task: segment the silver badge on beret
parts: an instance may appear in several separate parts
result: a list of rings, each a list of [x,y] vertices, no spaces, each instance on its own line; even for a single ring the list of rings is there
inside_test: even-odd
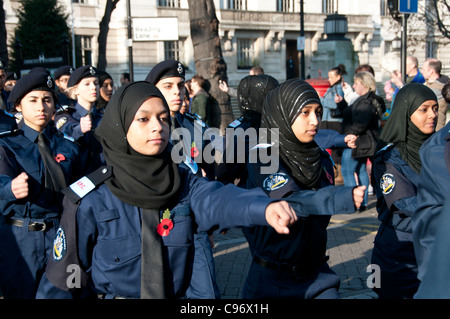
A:
[[[93,67],[91,65],[90,68],[90,73],[91,75],[95,75],[96,73]]]
[[[180,63],[178,63],[178,66],[177,70],[180,75],[183,73],[183,65]]]
[[[47,86],[50,88],[52,88],[53,84],[51,76],[48,76],[47,81]]]

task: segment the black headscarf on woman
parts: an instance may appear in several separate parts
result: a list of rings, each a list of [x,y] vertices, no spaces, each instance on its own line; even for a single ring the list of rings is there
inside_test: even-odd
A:
[[[279,141],[269,141],[270,142],[279,142],[281,158],[290,174],[301,184],[307,187],[312,188],[318,186],[322,173],[322,165],[320,159],[320,149],[315,141],[308,143],[303,143],[299,141],[292,130],[292,126],[304,106],[314,103],[321,105],[320,99],[314,88],[306,82],[298,79],[292,79],[283,83],[273,90],[268,93],[263,105],[261,127],[270,129],[279,128]],[[266,133],[269,140],[272,134]]]
[[[382,130],[378,147],[380,149],[390,143],[394,144],[399,151],[403,160],[417,173],[420,173],[421,163],[419,152],[421,145],[433,134],[423,134],[411,120],[411,116],[425,101],[432,100],[437,101],[437,97],[433,91],[425,85],[416,83],[412,83],[404,86],[396,95],[391,113]]]
[[[251,127],[259,128],[261,121],[261,113],[264,100],[269,91],[277,87],[279,83],[276,79],[269,75],[261,74],[262,75],[246,76],[240,82],[237,91],[237,96],[240,108],[245,119],[250,122]]]
[[[102,120],[95,132],[103,147],[103,153],[107,164],[113,167],[114,176],[106,182],[112,193],[124,202],[138,207],[152,209],[167,209],[172,199],[176,194],[180,186],[180,178],[177,166],[171,160],[170,143],[162,153],[156,156],[150,156],[139,154],[131,148],[125,137],[137,111],[144,102],[151,97],[158,97],[162,99],[164,106],[169,114],[169,108],[163,96],[156,86],[147,82],[134,82],[121,87],[111,98]]]

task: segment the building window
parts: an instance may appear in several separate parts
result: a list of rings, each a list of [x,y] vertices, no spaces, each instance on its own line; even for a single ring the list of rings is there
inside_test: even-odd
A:
[[[76,35],[76,49],[77,47],[76,54],[76,61],[78,66],[88,65],[92,65],[92,36],[86,36]]]
[[[174,60],[183,61],[184,59],[184,41],[180,40],[181,41],[165,41],[164,44],[164,54],[165,60]]]
[[[327,14],[332,14],[336,12],[337,11],[335,7],[335,1],[333,0],[322,0],[323,5],[322,6],[322,13]]]
[[[247,10],[247,0],[228,0],[228,9],[239,10],[243,10],[243,11]]]
[[[181,7],[180,2],[181,4],[181,0],[158,0],[158,6],[161,7],[178,8],[180,8]]]
[[[294,0],[277,0],[277,11],[280,12],[294,12]]]
[[[255,41],[252,39],[240,39],[237,41],[238,47],[238,69],[249,69],[253,66],[258,64],[256,60]]]
[[[432,40],[427,40],[426,43],[426,58],[436,58],[437,56],[438,47],[438,43]]]
[[[88,0],[72,0],[74,4],[75,3],[86,4]]]

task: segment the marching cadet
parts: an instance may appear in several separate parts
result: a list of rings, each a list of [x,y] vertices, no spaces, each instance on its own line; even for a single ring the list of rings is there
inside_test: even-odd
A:
[[[271,90],[277,87],[279,83],[276,79],[269,75],[262,74],[260,75],[250,75],[243,78],[238,85],[237,92],[238,103],[242,114],[238,119],[229,124],[227,128],[234,129],[235,135],[233,133],[234,141],[226,140],[226,149],[230,147],[234,147],[233,155],[235,155],[231,164],[228,159],[217,168],[217,174],[222,182],[227,183],[234,183],[236,178],[239,180],[238,185],[242,187],[246,186],[248,154],[250,142],[250,136],[245,132],[250,128],[255,129],[256,137],[261,123],[261,110],[266,94]],[[241,139],[245,139],[245,148],[243,143],[237,143]],[[239,129],[243,129],[242,134],[240,134]],[[257,143],[257,139],[255,139],[252,143]],[[244,157],[245,161],[242,161],[241,157]],[[229,150],[224,153],[230,153]]]
[[[56,98],[55,83],[47,73],[32,72],[20,79],[10,94],[9,100],[23,116],[22,130],[15,130],[15,125],[10,126],[10,134],[1,134],[0,143],[0,230],[0,289],[6,299],[15,298],[34,299],[40,279],[52,250],[52,243],[56,233],[62,208],[62,189],[80,177],[77,145],[55,129],[52,119],[55,111]]]
[[[66,108],[75,106],[76,102],[68,96],[67,87],[68,82],[71,74],[74,70],[72,66],[64,65],[55,70],[54,75],[54,79],[57,86],[57,94],[59,105],[62,110],[65,110]]]
[[[214,163],[207,163],[203,160],[198,160],[197,157],[205,148],[210,142],[204,139],[206,129],[208,128],[199,116],[186,112],[183,114],[179,112],[186,93],[185,84],[185,69],[183,64],[175,60],[166,60],[154,66],[147,76],[146,81],[152,83],[160,90],[169,106],[172,127],[171,136],[172,140],[182,140],[184,144],[184,150],[187,150],[186,160],[192,162],[189,164],[194,174],[201,176],[205,176],[211,180],[215,180],[215,170]],[[186,293],[188,298],[193,298],[212,299],[220,297],[220,291],[216,282],[215,267],[212,249],[212,238],[207,233],[197,232],[194,235],[194,244],[196,255],[193,273],[195,280],[191,281],[190,287]],[[175,131],[180,128],[187,129],[190,135],[189,139]]]
[[[267,94],[262,110],[261,128],[266,128],[259,133],[266,134],[267,143],[251,150],[250,157],[257,159],[256,163],[249,162],[248,171],[247,188],[260,187],[273,199],[284,199],[292,205],[299,219],[291,228],[289,236],[281,236],[267,227],[259,226],[253,228],[252,237],[254,248],[253,259],[243,291],[243,298],[338,298],[339,277],[329,268],[325,254],[327,238],[326,229],[332,214],[353,213],[362,203],[365,187],[334,187],[333,168],[329,154],[318,146],[314,140],[322,114],[322,108],[318,94],[307,82],[297,79],[291,79],[281,84]],[[279,152],[279,164],[274,166],[271,173],[262,161],[258,159],[258,154],[263,147],[269,152]]]
[[[417,190],[422,164],[419,153],[420,148],[435,131],[437,120],[438,103],[435,93],[429,88],[421,84],[411,83],[403,87],[397,94],[393,105],[392,112],[383,129],[380,137],[379,148],[373,163],[374,187],[377,197],[378,220],[382,221],[375,239],[371,263],[379,265],[381,276],[381,287],[372,288],[378,295],[380,299],[397,299],[412,298],[417,290],[419,283],[417,276],[417,265],[414,248],[411,218],[416,212],[419,201],[417,197]]]
[[[74,183],[67,190],[63,215],[54,244],[53,254],[40,285],[38,298],[57,298],[72,297],[71,292],[94,286],[96,294],[104,298],[185,298],[189,282],[196,279],[191,275],[194,261],[193,234],[195,225],[204,232],[216,225],[221,229],[243,225],[270,225],[279,232],[285,234],[289,233],[289,226],[297,220],[291,207],[284,201],[272,201],[260,189],[244,190],[232,185],[225,185],[196,176],[183,164],[175,164],[171,158],[171,146],[169,139],[171,122],[169,108],[162,93],[150,82],[140,81],[124,85],[113,95],[96,132],[103,146],[103,151],[108,165]],[[68,266],[75,267],[80,271],[79,289],[70,280],[71,273],[67,273]]]
[[[80,145],[80,153],[83,158],[87,158],[86,165],[83,170],[86,174],[92,172],[105,163],[101,153],[101,146],[94,134],[94,131],[102,119],[102,113],[95,109],[95,104],[99,96],[99,82],[96,68],[89,65],[76,68],[71,74],[67,84],[68,92],[70,97],[75,99],[76,103],[74,107],[69,107],[62,111],[57,113],[54,120],[58,130],[74,138]]]

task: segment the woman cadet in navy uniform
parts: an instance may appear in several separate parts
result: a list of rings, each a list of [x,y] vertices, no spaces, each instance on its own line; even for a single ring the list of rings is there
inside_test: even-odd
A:
[[[183,64],[176,60],[166,60],[155,65],[146,77],[146,81],[155,85],[162,93],[169,107],[171,122],[171,139],[175,145],[181,138],[184,144],[183,150],[192,172],[198,176],[205,176],[211,180],[215,180],[215,164],[204,161],[200,161],[198,156],[205,148],[209,144],[209,140],[203,138],[205,131],[208,127],[198,115],[187,112],[183,114],[179,111],[186,93],[185,84],[185,68]],[[211,244],[212,240],[212,233],[210,236],[205,232],[198,232],[194,234],[194,244],[196,255],[193,273],[193,277],[197,280],[192,280],[189,288],[186,293],[186,298],[205,299],[211,299],[220,298],[220,290],[216,282],[215,267]],[[178,129],[187,129],[190,138],[181,137]]]
[[[99,82],[96,68],[89,65],[76,68],[71,74],[67,84],[67,88],[69,96],[75,99],[76,103],[74,107],[69,107],[62,111],[56,113],[54,121],[58,130],[74,138],[80,145],[80,151],[83,157],[89,159],[84,168],[85,173],[87,174],[95,170],[102,165],[104,165],[104,161],[101,152],[101,146],[94,134],[95,129],[101,121],[103,113],[95,109],[95,104],[99,96]]]
[[[378,295],[380,299],[412,298],[420,284],[417,278],[417,264],[414,250],[411,218],[416,212],[418,203],[417,196],[417,186],[420,180],[419,175],[422,166],[419,151],[422,145],[435,131],[437,116],[438,105],[436,96],[432,90],[421,84],[413,83],[405,86],[397,93],[391,114],[382,131],[378,148],[382,149],[376,154],[373,165],[374,187],[377,197],[378,220],[382,221],[375,239],[371,262],[379,266],[381,275],[380,286],[373,289]]]
[[[332,162],[328,153],[319,147],[314,140],[322,114],[322,108],[318,94],[307,82],[297,79],[290,79],[268,93],[263,106],[261,128],[266,128],[260,135],[267,134],[267,144],[261,144],[250,151],[249,174],[247,181],[248,188],[260,187],[273,199],[283,199],[290,202],[300,220],[290,228],[290,234],[282,237],[267,227],[261,226],[254,227],[252,234],[254,249],[253,259],[243,291],[243,298],[338,298],[339,277],[329,268],[325,254],[327,238],[326,229],[332,214],[355,212],[355,207],[359,208],[363,198],[365,187],[334,187]],[[268,152],[279,152],[280,162],[272,172],[268,172],[268,166],[258,159],[258,154],[263,147]],[[309,214],[300,214],[304,211],[316,211]]]
[[[20,79],[10,94],[9,101],[14,104],[16,109],[23,114],[23,124],[20,130],[16,130],[7,135],[2,135],[0,139],[0,213],[0,273],[0,288],[5,298],[34,298],[41,276],[45,269],[47,257],[51,256],[52,246],[62,209],[62,195],[60,191],[80,176],[78,154],[78,148],[74,142],[55,129],[52,119],[55,111],[56,98],[55,83],[47,73],[32,72]]]
[[[194,231],[206,231],[216,225],[220,229],[243,225],[270,225],[281,233],[289,233],[288,226],[296,221],[295,213],[285,201],[272,201],[260,189],[244,190],[234,185],[225,185],[196,176],[183,164],[175,164],[171,158],[172,146],[169,142],[170,124],[169,108],[163,96],[155,86],[144,80],[124,85],[114,94],[104,114],[104,118],[96,132],[101,141],[107,166],[71,185],[65,200],[65,208],[54,246],[53,257],[47,268],[38,293],[38,298],[56,298],[71,297],[69,288],[76,289],[76,280],[72,283],[67,272],[67,266],[77,266],[81,270],[80,287],[94,286],[97,294],[105,298],[183,298],[190,283],[194,259],[193,236]],[[70,209],[72,202],[78,202],[74,209]],[[100,184],[104,174],[106,181]]]

